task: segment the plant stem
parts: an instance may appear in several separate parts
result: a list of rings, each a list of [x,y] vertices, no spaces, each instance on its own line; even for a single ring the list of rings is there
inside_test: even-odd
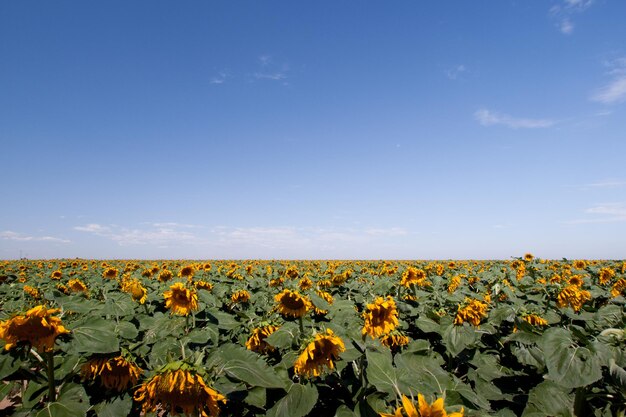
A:
[[[56,392],[54,374],[54,354],[53,350],[48,350],[45,354],[47,361],[47,366],[46,366],[48,382],[48,402],[54,402],[56,398]]]

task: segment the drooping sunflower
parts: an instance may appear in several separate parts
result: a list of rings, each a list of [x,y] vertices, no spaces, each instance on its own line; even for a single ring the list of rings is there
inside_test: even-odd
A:
[[[608,283],[612,280],[615,275],[615,271],[611,268],[606,267],[602,268],[601,268],[599,273],[598,280],[601,285],[604,285]]]
[[[345,346],[343,340],[339,337],[335,336],[332,330],[327,329],[325,334],[320,333],[315,336],[314,340],[310,342],[296,360],[294,364],[294,373],[300,376],[310,377],[319,376],[325,368],[334,369],[334,362],[338,359],[341,352],[345,351]]]
[[[461,276],[457,275],[454,275],[451,279],[447,289],[448,293],[454,293],[459,286],[461,282]]]
[[[75,278],[77,279],[71,279],[68,283],[67,288],[72,292],[78,292],[87,293],[88,289],[85,283],[80,280],[81,279]]]
[[[170,286],[170,290],[165,292],[164,296],[166,303],[166,308],[170,309],[171,313],[174,314],[185,316],[189,315],[191,311],[194,311],[198,309],[198,299],[196,289],[187,289],[183,283],[176,283]]]
[[[363,335],[369,334],[373,338],[377,338],[382,335],[389,333],[397,327],[398,323],[398,312],[395,302],[391,296],[388,296],[385,300],[381,297],[376,298],[375,302],[367,305],[363,314],[364,322],[364,326],[362,330]]]
[[[522,319],[530,324],[534,326],[547,326],[548,324],[547,320],[535,314],[528,314],[524,316],[523,315]]]
[[[248,291],[244,290],[238,290],[231,295],[231,301],[234,303],[248,303],[250,299],[250,294]]]
[[[110,267],[103,272],[103,278],[112,279],[118,278],[117,277],[119,273],[119,272],[116,268]]]
[[[474,299],[465,299],[465,307],[458,306],[457,314],[454,321],[454,325],[461,325],[465,322],[469,323],[476,327],[480,325],[480,321],[486,316],[487,308],[487,304],[478,300]]]
[[[311,307],[311,303],[307,297],[302,295],[296,291],[292,291],[287,288],[273,298],[278,304],[276,308],[283,316],[296,318],[303,317]]]
[[[397,408],[396,409],[394,414],[380,413],[380,417],[404,417],[405,415],[408,417],[464,417],[464,408],[462,407],[460,412],[447,413],[444,407],[444,399],[440,398],[429,405],[422,393],[418,395],[418,407],[416,408],[412,401],[406,396],[402,395],[402,406]]]
[[[384,345],[390,348],[396,348],[407,345],[409,342],[409,338],[405,335],[397,331],[393,331],[390,333],[385,335],[380,338],[380,342]]]
[[[427,279],[427,275],[424,270],[413,267],[409,267],[402,275],[400,284],[405,287],[408,288],[414,285],[422,287],[426,286],[430,286],[431,284]]]
[[[300,289],[300,290],[304,291],[310,289],[313,285],[313,283],[311,279],[307,276],[305,276],[299,281],[298,286]]]
[[[130,279],[122,282],[121,289],[125,292],[131,295],[132,299],[140,303],[140,304],[144,304],[147,299],[147,290],[138,279]]]
[[[191,264],[183,267],[179,270],[178,275],[179,277],[184,278],[191,279],[194,275],[196,271],[195,265]]]
[[[80,373],[83,379],[94,381],[98,379],[101,386],[108,390],[123,392],[136,384],[140,376],[143,371],[132,362],[121,356],[109,357],[92,358],[82,365]]]
[[[23,291],[31,297],[36,300],[39,300],[41,297],[41,295],[38,289],[34,287],[27,285],[26,284],[23,288]]]
[[[262,327],[254,329],[252,334],[246,343],[246,349],[263,354],[275,350],[275,348],[266,342],[264,339],[276,331],[280,327],[271,325],[267,325]]]
[[[626,279],[622,278],[621,278],[615,282],[611,289],[611,293],[612,297],[616,297],[622,294],[623,294],[626,289]]]
[[[201,290],[211,291],[213,288],[213,284],[206,281],[199,280],[201,281],[195,281],[194,284],[197,289],[203,289]]]
[[[225,397],[207,385],[199,373],[185,364],[169,364],[149,380],[141,385],[134,394],[134,400],[140,402],[144,413],[154,412],[158,409],[163,409],[174,415],[184,414],[185,416],[216,417],[220,414],[220,403],[226,403]]]
[[[34,348],[42,352],[52,350],[56,339],[59,335],[69,333],[69,331],[63,325],[61,319],[53,315],[58,313],[60,309],[49,309],[43,305],[39,305],[29,310],[23,315],[18,315],[5,321],[0,322],[0,339],[4,340],[6,344],[4,349],[9,350],[21,342],[25,342]]]
[[[173,275],[173,274],[170,270],[166,269],[162,269],[157,277],[160,282],[166,282],[171,279],[172,279]]]
[[[557,305],[562,308],[570,306],[575,312],[579,311],[584,303],[591,300],[591,295],[589,291],[583,290],[576,285],[568,285],[558,294],[557,299]]]

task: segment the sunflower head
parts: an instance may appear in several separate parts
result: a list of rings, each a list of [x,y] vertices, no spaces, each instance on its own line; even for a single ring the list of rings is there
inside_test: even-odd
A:
[[[195,266],[191,264],[183,267],[179,270],[178,276],[182,278],[186,278],[191,279],[194,275],[196,271]]]
[[[166,282],[173,278],[173,273],[169,270],[168,269],[164,269],[162,270],[161,270],[158,276],[158,280],[161,282]]]
[[[143,305],[147,299],[147,290],[138,279],[131,279],[123,281],[121,290],[129,294],[130,294],[133,300],[138,302]]]
[[[308,344],[296,360],[294,367],[295,374],[300,376],[309,377],[320,376],[322,372],[325,368],[334,369],[334,362],[338,359],[341,352],[345,351],[345,346],[343,340],[335,335],[329,328],[325,333],[318,333],[312,341]]]
[[[616,297],[625,293],[626,287],[626,279],[622,278],[621,278],[615,282],[611,289],[611,293],[612,297]]]
[[[385,335],[380,338],[380,342],[384,345],[392,349],[401,347],[407,345],[409,342],[409,338],[405,335],[400,332],[396,331],[392,331],[391,333]]]
[[[292,291],[287,288],[275,296],[275,300],[278,304],[276,308],[283,316],[296,318],[303,317],[311,307],[311,304],[307,297],[302,295],[296,291]]]
[[[482,319],[487,316],[487,304],[476,299],[466,299],[464,307],[459,306],[454,322],[455,325],[461,325],[465,322],[469,323],[476,327],[479,326]]]
[[[171,313],[173,314],[185,316],[189,315],[191,311],[194,311],[198,309],[198,299],[196,289],[187,289],[183,283],[176,283],[170,286],[170,290],[165,292],[164,296],[166,303],[166,308],[170,309]]]
[[[244,290],[239,290],[234,292],[231,296],[231,301],[234,303],[248,303],[250,299],[250,294],[248,291]]]
[[[109,279],[114,279],[118,276],[119,272],[116,268],[110,267],[103,272],[103,277]]]
[[[72,292],[78,292],[87,293],[88,289],[85,283],[80,280],[81,279],[75,278],[77,279],[71,279],[68,283],[67,288]]]
[[[591,300],[591,295],[589,291],[584,290],[580,287],[576,285],[567,285],[557,296],[557,305],[562,308],[571,307],[575,312],[579,311],[582,307],[584,303]]]
[[[263,354],[275,350],[275,348],[266,342],[265,339],[280,327],[272,325],[267,325],[262,327],[256,328],[253,330],[252,334],[246,343],[246,348],[252,351]]]
[[[533,260],[534,259],[534,255],[530,253],[525,253],[523,257],[524,261],[529,262]]]
[[[220,403],[226,403],[226,398],[206,384],[201,374],[195,368],[180,362],[167,365],[149,380],[141,385],[134,394],[134,400],[140,403],[145,414],[159,410],[166,410],[172,415],[183,414],[187,416],[216,417],[220,414]]]
[[[406,415],[408,417],[464,417],[464,409],[461,408],[460,412],[447,413],[444,407],[444,399],[440,398],[429,404],[422,394],[418,394],[418,403],[416,408],[414,403],[406,396],[402,395],[402,406],[397,408],[394,414],[380,413],[380,417],[402,417]]]
[[[54,271],[53,271],[50,277],[51,279],[56,280],[60,280],[63,275],[62,271],[60,270],[56,270]]]
[[[546,326],[548,325],[548,321],[536,314],[528,314],[522,317],[522,319],[528,323],[533,326]]]
[[[9,350],[21,342],[25,342],[36,349],[42,352],[46,352],[52,350],[56,339],[59,335],[69,333],[62,324],[61,319],[53,315],[60,311],[57,309],[49,309],[42,305],[39,305],[29,310],[23,315],[19,315],[0,323],[0,338],[6,342],[5,349]]]
[[[422,287],[431,285],[429,281],[426,280],[427,276],[424,270],[413,267],[409,267],[402,275],[400,284],[405,287],[409,288],[413,285],[420,286]]]
[[[23,288],[23,291],[31,297],[36,300],[38,300],[41,298],[41,294],[37,288],[27,285],[26,284]]]
[[[93,381],[98,380],[101,386],[108,390],[120,392],[125,391],[136,384],[143,370],[136,366],[132,361],[128,360],[122,356],[116,356],[114,357],[98,357],[88,360],[81,368],[81,375],[84,380],[89,380]]]
[[[362,330],[363,335],[369,334],[372,338],[376,338],[380,336],[388,333],[395,329],[398,324],[398,313],[395,302],[392,297],[388,296],[385,300],[381,297],[376,298],[375,302],[367,305],[363,314],[364,322],[364,326]]]

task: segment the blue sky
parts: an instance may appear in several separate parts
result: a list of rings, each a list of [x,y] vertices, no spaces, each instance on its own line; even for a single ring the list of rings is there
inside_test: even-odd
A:
[[[626,2],[616,0],[370,2],[344,1],[293,2],[51,1],[0,2],[0,174],[3,198],[0,207],[0,259],[80,257],[93,258],[398,258],[403,259],[508,258],[530,252],[543,258],[626,258]]]

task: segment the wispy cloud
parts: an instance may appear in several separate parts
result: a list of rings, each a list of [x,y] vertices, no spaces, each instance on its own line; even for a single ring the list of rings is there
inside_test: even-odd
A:
[[[113,225],[109,226],[105,226],[98,224],[89,224],[82,226],[75,226],[74,230],[88,233],[112,240],[122,246],[131,245],[164,245],[176,243],[199,243],[202,239],[194,234],[186,230],[179,230],[189,228],[188,225],[180,225],[176,223],[153,223],[144,228],[129,228]]]
[[[221,71],[215,76],[211,78],[210,83],[213,84],[221,84],[225,83],[228,78],[230,77],[229,73],[225,71]]]
[[[588,9],[594,2],[594,0],[564,0],[550,8],[549,12],[552,17],[557,20],[556,25],[560,32],[566,35],[572,35],[575,26],[572,20],[572,16],[576,14],[581,13]]]
[[[557,122],[551,119],[542,119],[520,118],[501,113],[494,112],[484,108],[477,110],[474,114],[475,119],[482,125],[485,126],[502,125],[507,127],[516,129],[519,128],[547,128],[556,124]]]
[[[597,90],[590,97],[591,100],[605,104],[614,104],[626,100],[626,57],[622,57],[611,61],[605,62],[605,66],[608,67],[607,75],[608,75],[612,78],[610,82]]]
[[[617,203],[608,203],[596,205],[585,210],[585,213],[589,215],[588,217],[574,220],[565,223],[572,224],[599,223],[603,223],[626,222],[626,204],[622,202]]]
[[[51,242],[66,243],[70,243],[70,240],[49,236],[32,236],[19,233],[11,231],[4,231],[0,233],[0,237],[1,239],[17,241],[32,242]]]
[[[452,80],[456,80],[459,76],[467,70],[466,66],[462,64],[461,64],[446,70],[445,73],[448,78]]]
[[[271,55],[261,55],[258,59],[258,69],[250,75],[251,77],[256,80],[283,81],[283,84],[288,77],[290,69],[289,63],[283,62],[276,62]]]
[[[625,187],[626,185],[626,181],[618,180],[602,180],[604,181],[600,181],[593,183],[586,184],[582,187],[584,188],[618,188]]]

